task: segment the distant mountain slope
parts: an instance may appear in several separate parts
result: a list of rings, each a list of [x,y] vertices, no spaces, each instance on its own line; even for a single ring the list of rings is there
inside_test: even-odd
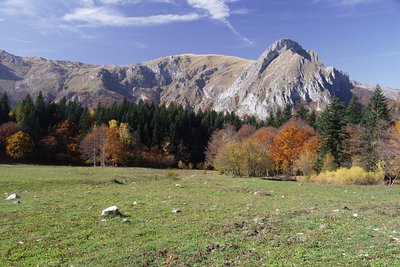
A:
[[[13,106],[28,93],[35,97],[41,90],[45,97],[52,100],[58,100],[65,96],[68,100],[76,99],[90,106],[94,106],[100,103],[107,104],[127,98],[132,101],[142,101],[164,104],[176,103],[192,109],[213,109],[219,111],[233,111],[240,115],[252,115],[265,119],[270,111],[287,105],[294,106],[302,103],[318,110],[323,109],[335,96],[346,102],[350,100],[352,88],[364,92],[368,86],[350,80],[348,75],[331,67],[325,67],[317,54],[310,50],[306,51],[296,42],[283,38],[271,45],[257,61],[219,55],[194,55],[190,54],[165,57],[147,62],[125,66],[108,66],[92,65],[75,62],[48,60],[36,57],[19,57],[0,50],[0,93],[7,92]],[[395,95],[395,90],[390,96]]]

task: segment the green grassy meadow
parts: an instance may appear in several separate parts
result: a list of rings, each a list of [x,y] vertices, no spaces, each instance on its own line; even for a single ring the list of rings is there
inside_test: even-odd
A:
[[[208,171],[175,170],[176,178],[171,171],[134,168],[55,167],[19,165],[0,165],[0,266],[217,266],[400,266],[400,186],[338,186],[269,181],[255,178],[232,178]],[[101,210],[116,204],[120,210],[131,222],[126,224],[120,216],[102,221]],[[20,203],[6,199],[5,193],[20,193]],[[114,183],[113,178],[127,183],[123,184]],[[172,213],[173,208],[181,209],[181,213]]]

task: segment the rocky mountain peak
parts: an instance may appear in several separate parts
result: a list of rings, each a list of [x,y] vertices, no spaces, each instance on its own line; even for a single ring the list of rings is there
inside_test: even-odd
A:
[[[288,39],[281,39],[271,45],[257,61],[219,55],[196,55],[190,54],[166,57],[146,62],[124,66],[101,66],[29,57],[19,57],[0,50],[0,94],[7,92],[11,105],[15,105],[28,93],[35,97],[40,90],[47,99],[58,100],[65,96],[68,100],[76,99],[89,106],[93,107],[100,103],[107,105],[124,98],[136,102],[142,101],[168,105],[172,103],[196,110],[213,110],[225,112],[234,112],[241,116],[255,116],[261,119],[267,118],[270,111],[275,111],[286,106],[297,107],[300,103],[321,111],[335,96],[347,103],[351,97],[351,91],[354,87],[347,74],[330,67],[325,67],[317,53],[311,50],[305,50],[295,41]]]
[[[302,50],[302,47],[296,42],[290,39],[284,39],[281,39],[275,42],[269,46],[265,53],[266,53],[274,51],[279,53],[287,50],[294,50],[292,51]]]

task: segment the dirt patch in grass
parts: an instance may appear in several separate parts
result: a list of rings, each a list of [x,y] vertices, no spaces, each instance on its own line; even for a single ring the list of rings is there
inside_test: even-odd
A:
[[[241,188],[235,188],[223,190],[223,191],[228,192],[243,193],[247,193],[255,195],[266,196],[272,196],[272,192],[264,189],[256,189],[244,187],[239,187]]]
[[[296,210],[289,212],[289,215],[293,217],[305,215],[310,214],[314,212],[318,209],[318,206],[314,206],[309,208],[301,210]]]
[[[376,214],[392,217],[396,217],[400,216],[400,206],[398,205],[390,205],[386,206],[363,206],[359,208],[359,211],[372,211],[378,213]]]

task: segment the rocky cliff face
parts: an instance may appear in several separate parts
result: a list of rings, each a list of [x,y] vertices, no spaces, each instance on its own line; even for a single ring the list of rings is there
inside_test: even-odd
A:
[[[325,67],[317,54],[312,51],[306,51],[296,42],[283,38],[270,46],[257,61],[218,55],[182,55],[166,57],[143,63],[125,66],[105,66],[91,65],[73,62],[57,61],[34,57],[18,57],[4,51],[0,51],[0,93],[7,92],[13,106],[28,93],[35,97],[41,90],[46,98],[53,100],[58,100],[65,96],[68,100],[76,99],[92,107],[99,103],[108,104],[125,98],[137,102],[141,100],[158,104],[176,103],[192,109],[213,109],[219,111],[233,111],[240,115],[253,115],[264,120],[270,111],[286,105],[295,106],[302,103],[318,110],[323,109],[335,96],[346,102],[351,98],[351,90],[354,86],[346,74],[331,67]]]

